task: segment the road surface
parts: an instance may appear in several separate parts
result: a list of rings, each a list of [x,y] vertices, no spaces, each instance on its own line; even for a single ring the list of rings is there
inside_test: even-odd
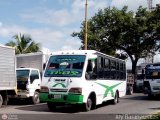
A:
[[[140,117],[145,117],[155,113],[160,112],[160,98],[150,100],[147,96],[141,93],[135,93],[132,95],[128,95],[120,99],[120,103],[113,105],[108,102],[102,105],[97,106],[97,109],[87,112],[82,112],[75,107],[72,106],[58,107],[54,110],[56,111],[49,111],[47,106],[46,103],[42,103],[37,105],[29,105],[24,102],[18,102],[7,106],[3,106],[0,110],[0,114],[1,114],[3,118],[7,117],[11,119],[26,120],[30,119],[31,120],[58,120],[73,120],[71,119],[79,120],[83,119],[84,120],[103,120],[111,119],[109,120],[116,119],[123,119],[131,119],[129,120],[136,119],[136,120],[142,118]]]

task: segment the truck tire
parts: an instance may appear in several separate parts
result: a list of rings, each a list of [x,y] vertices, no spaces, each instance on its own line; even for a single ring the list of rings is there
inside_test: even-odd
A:
[[[3,102],[3,98],[1,94],[0,95],[0,107],[1,107]]]
[[[39,94],[40,93],[36,91],[33,96],[32,99],[33,104],[37,104],[40,103]]]
[[[56,110],[55,109],[56,107],[55,103],[49,102],[47,102],[48,107],[50,111]]]
[[[8,104],[8,97],[9,96],[5,95],[3,97],[3,103],[1,104],[6,105]]]
[[[132,95],[133,93],[133,86],[129,86],[127,91],[127,95]]]

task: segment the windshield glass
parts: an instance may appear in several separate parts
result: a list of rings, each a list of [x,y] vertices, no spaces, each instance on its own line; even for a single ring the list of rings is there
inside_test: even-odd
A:
[[[137,76],[137,80],[143,80],[144,79],[144,75],[142,74],[138,74]]]
[[[44,76],[47,77],[81,77],[82,75],[83,68],[85,59],[85,56],[83,55],[57,55],[55,56],[51,56],[48,63]]]
[[[17,77],[17,81],[28,81],[29,74],[29,70],[16,70]]]
[[[146,79],[160,79],[160,69],[146,69]]]

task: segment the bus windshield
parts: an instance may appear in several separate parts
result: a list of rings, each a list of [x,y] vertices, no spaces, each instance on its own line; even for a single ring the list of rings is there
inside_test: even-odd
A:
[[[146,69],[146,79],[160,79],[160,69]]]
[[[49,60],[48,64],[46,68],[44,76],[47,77],[81,77],[82,75],[83,68],[85,60],[85,55],[58,55],[54,56],[51,56]]]
[[[16,70],[17,77],[17,81],[28,81],[29,74],[29,70]]]

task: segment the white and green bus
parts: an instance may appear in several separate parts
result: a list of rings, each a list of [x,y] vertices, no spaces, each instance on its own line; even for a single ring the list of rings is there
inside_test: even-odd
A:
[[[40,96],[40,100],[43,102],[47,102],[49,110],[54,110],[56,106],[60,105],[71,104],[83,106],[83,110],[88,111],[97,107],[95,106],[101,104],[104,102],[110,100],[115,104],[119,102],[119,97],[125,96],[126,92],[126,66],[125,61],[116,58],[102,53],[94,50],[73,50],[69,51],[64,51],[58,52],[50,56],[50,57],[46,66],[45,72],[42,80]]]

